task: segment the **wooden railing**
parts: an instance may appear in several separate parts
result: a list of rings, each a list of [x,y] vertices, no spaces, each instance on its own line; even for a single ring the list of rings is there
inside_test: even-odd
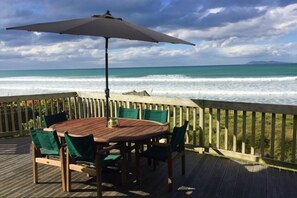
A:
[[[121,106],[140,109],[140,119],[142,119],[142,113],[144,109],[159,109],[168,110],[168,120],[172,126],[181,126],[185,119],[189,121],[189,125],[186,136],[186,143],[188,147],[200,152],[208,152],[214,154],[254,161],[262,163],[278,165],[296,169],[297,165],[296,158],[296,146],[297,106],[289,105],[279,105],[248,103],[230,102],[169,98],[123,95],[111,95],[110,102],[110,113],[111,117],[117,117],[117,109]],[[97,93],[74,93],[66,93],[24,96],[0,97],[1,110],[0,119],[0,136],[23,135],[27,133],[30,127],[42,127],[42,116],[62,111],[66,111],[71,119],[105,116],[105,95]]]
[[[74,92],[70,93],[48,94],[36,95],[14,96],[0,97],[0,137],[19,135],[23,135],[28,134],[28,129],[42,127],[42,116],[45,115],[57,113],[62,111],[66,111],[70,114],[70,119],[75,118],[74,114],[71,112],[76,108],[73,108],[74,102],[76,99],[77,94]]]

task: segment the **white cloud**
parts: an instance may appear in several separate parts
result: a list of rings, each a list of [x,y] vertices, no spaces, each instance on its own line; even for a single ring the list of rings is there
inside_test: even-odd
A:
[[[23,58],[31,60],[44,61],[58,61],[64,60],[68,58],[82,58],[86,57],[90,58],[98,56],[98,50],[99,41],[86,38],[81,40],[73,41],[62,42],[44,45],[45,44],[39,45],[28,45],[24,46],[10,47],[6,46],[2,41],[1,44],[0,54],[5,55],[8,57],[11,56],[15,59],[17,55],[19,58]]]
[[[212,14],[217,14],[224,11],[226,9],[222,7],[219,8],[212,8],[205,11],[199,18],[200,20],[207,17],[208,16]]]
[[[189,39],[195,39],[210,40],[223,39],[231,37],[238,37],[243,40],[243,42],[249,41],[270,40],[286,34],[297,29],[297,4],[293,4],[285,7],[270,8],[264,15],[258,17],[240,21],[233,23],[227,23],[226,25],[219,27],[212,27],[207,29],[203,29],[199,30],[195,29],[190,30],[186,29],[181,29],[176,31],[174,35],[180,35],[184,38]]]

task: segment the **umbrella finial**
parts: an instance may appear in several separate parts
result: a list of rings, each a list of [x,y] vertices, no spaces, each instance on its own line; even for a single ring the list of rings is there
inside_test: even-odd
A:
[[[101,15],[94,15],[91,17],[98,17],[96,18],[100,17],[112,19],[113,19],[115,18],[111,15],[109,10],[107,10],[105,14]]]
[[[109,19],[113,19],[122,20],[122,18],[116,18],[112,16],[109,10],[107,10],[105,14],[101,15],[95,15],[92,17],[101,17]]]
[[[113,19],[115,18],[111,15],[109,10],[107,10],[107,11],[103,16],[104,18],[108,18]]]

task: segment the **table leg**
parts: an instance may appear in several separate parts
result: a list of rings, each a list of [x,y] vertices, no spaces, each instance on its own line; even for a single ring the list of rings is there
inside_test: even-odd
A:
[[[140,178],[140,155],[139,153],[140,145],[137,141],[135,144],[135,154],[136,170],[136,183],[139,184],[141,183]]]
[[[122,172],[121,173],[122,185],[125,186],[127,182],[127,163],[126,148],[125,144],[124,142],[121,146],[121,151],[120,149],[122,159],[121,162],[121,168]]]

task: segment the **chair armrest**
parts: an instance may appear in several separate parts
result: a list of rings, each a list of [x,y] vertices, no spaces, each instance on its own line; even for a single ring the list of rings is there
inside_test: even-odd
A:
[[[97,152],[101,154],[102,154],[114,149],[117,149],[124,146],[123,144],[117,143],[119,144],[115,144],[102,148],[98,149],[98,146],[97,148]]]
[[[43,128],[44,131],[50,131],[48,132],[55,131],[55,129],[51,128]]]

